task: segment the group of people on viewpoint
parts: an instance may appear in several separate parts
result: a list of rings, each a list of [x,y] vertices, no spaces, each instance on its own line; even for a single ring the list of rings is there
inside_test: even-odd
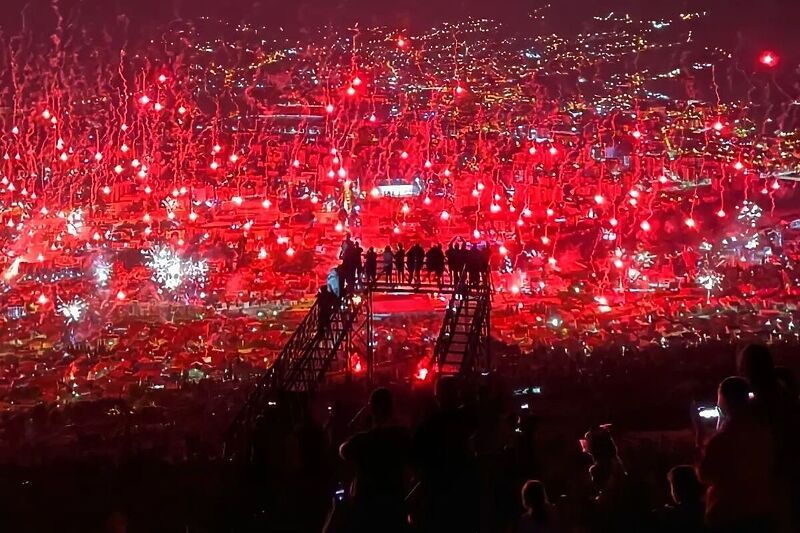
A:
[[[348,234],[342,242],[339,257],[342,263],[329,273],[327,286],[329,291],[339,296],[358,283],[364,283],[370,285],[381,282],[392,285],[420,285],[424,281],[442,286],[446,283],[453,285],[459,284],[462,273],[466,275],[469,283],[475,286],[488,270],[491,251],[489,247],[453,240],[445,250],[441,243],[434,244],[426,250],[418,241],[407,250],[401,242],[394,249],[388,244],[381,253],[373,247],[364,250],[359,241],[353,241]],[[447,271],[448,279],[444,279]]]

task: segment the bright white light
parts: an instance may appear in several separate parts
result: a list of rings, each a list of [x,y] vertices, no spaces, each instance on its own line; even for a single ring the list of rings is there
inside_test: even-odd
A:
[[[113,269],[113,266],[105,261],[101,260],[95,264],[94,269],[94,273],[96,282],[101,286],[105,286],[107,284],[111,277]]]
[[[204,282],[209,268],[204,260],[196,261],[182,259],[172,250],[164,245],[153,250],[149,254],[150,258],[146,265],[153,270],[152,279],[168,290],[174,290],[181,286],[187,279],[200,283]]]
[[[72,300],[66,301],[59,300],[58,307],[58,312],[64,316],[68,323],[75,323],[80,320],[87,308],[86,302],[76,295]]]

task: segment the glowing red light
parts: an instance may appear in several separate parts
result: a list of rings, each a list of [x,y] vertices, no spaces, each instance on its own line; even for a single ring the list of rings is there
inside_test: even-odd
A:
[[[640,131],[636,130],[632,133],[633,138],[639,139],[641,136],[642,135]]]
[[[742,170],[744,166],[741,161],[736,161],[733,166],[737,170]]]
[[[773,52],[769,51],[765,51],[760,55],[759,60],[761,64],[768,67],[772,67],[776,66],[779,60],[778,55]]]
[[[724,124],[719,120],[717,120],[712,126],[714,130],[719,131],[723,130],[724,126]]]
[[[417,372],[416,377],[418,380],[423,381],[428,377],[429,371],[428,369],[424,367],[420,367]]]
[[[397,38],[397,46],[401,48],[405,47],[407,43],[407,42],[402,36]]]
[[[356,354],[352,354],[350,358],[350,366],[353,373],[357,374],[361,374],[366,368],[362,363],[361,358]]]

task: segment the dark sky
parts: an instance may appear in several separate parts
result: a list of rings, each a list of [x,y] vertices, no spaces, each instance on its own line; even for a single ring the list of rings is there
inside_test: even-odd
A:
[[[653,16],[684,11],[709,9],[714,15],[707,30],[731,42],[741,31],[750,46],[800,45],[796,24],[800,14],[800,0],[519,0],[0,0],[0,25],[7,29],[20,21],[24,6],[30,6],[28,10],[30,26],[44,26],[52,2],[58,4],[68,20],[74,18],[76,5],[80,7],[80,20],[98,22],[112,20],[123,12],[131,19],[134,28],[151,26],[177,18],[193,18],[200,15],[222,16],[232,21],[246,21],[295,29],[327,23],[348,24],[357,20],[367,24],[378,23],[416,27],[427,27],[444,19],[454,20],[469,15],[497,18],[521,25],[525,23],[525,13],[546,3],[553,4],[548,16],[556,31],[580,28],[580,21],[588,19],[592,15],[612,10],[630,12],[639,16]]]

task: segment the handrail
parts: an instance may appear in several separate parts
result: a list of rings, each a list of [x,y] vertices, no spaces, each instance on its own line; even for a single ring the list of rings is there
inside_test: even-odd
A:
[[[462,268],[458,282],[454,288],[450,302],[449,302],[436,344],[434,348],[434,359],[439,369],[441,369],[449,352],[453,337],[455,333],[455,327],[465,302],[468,291],[467,281],[466,283],[467,273],[466,268]]]

